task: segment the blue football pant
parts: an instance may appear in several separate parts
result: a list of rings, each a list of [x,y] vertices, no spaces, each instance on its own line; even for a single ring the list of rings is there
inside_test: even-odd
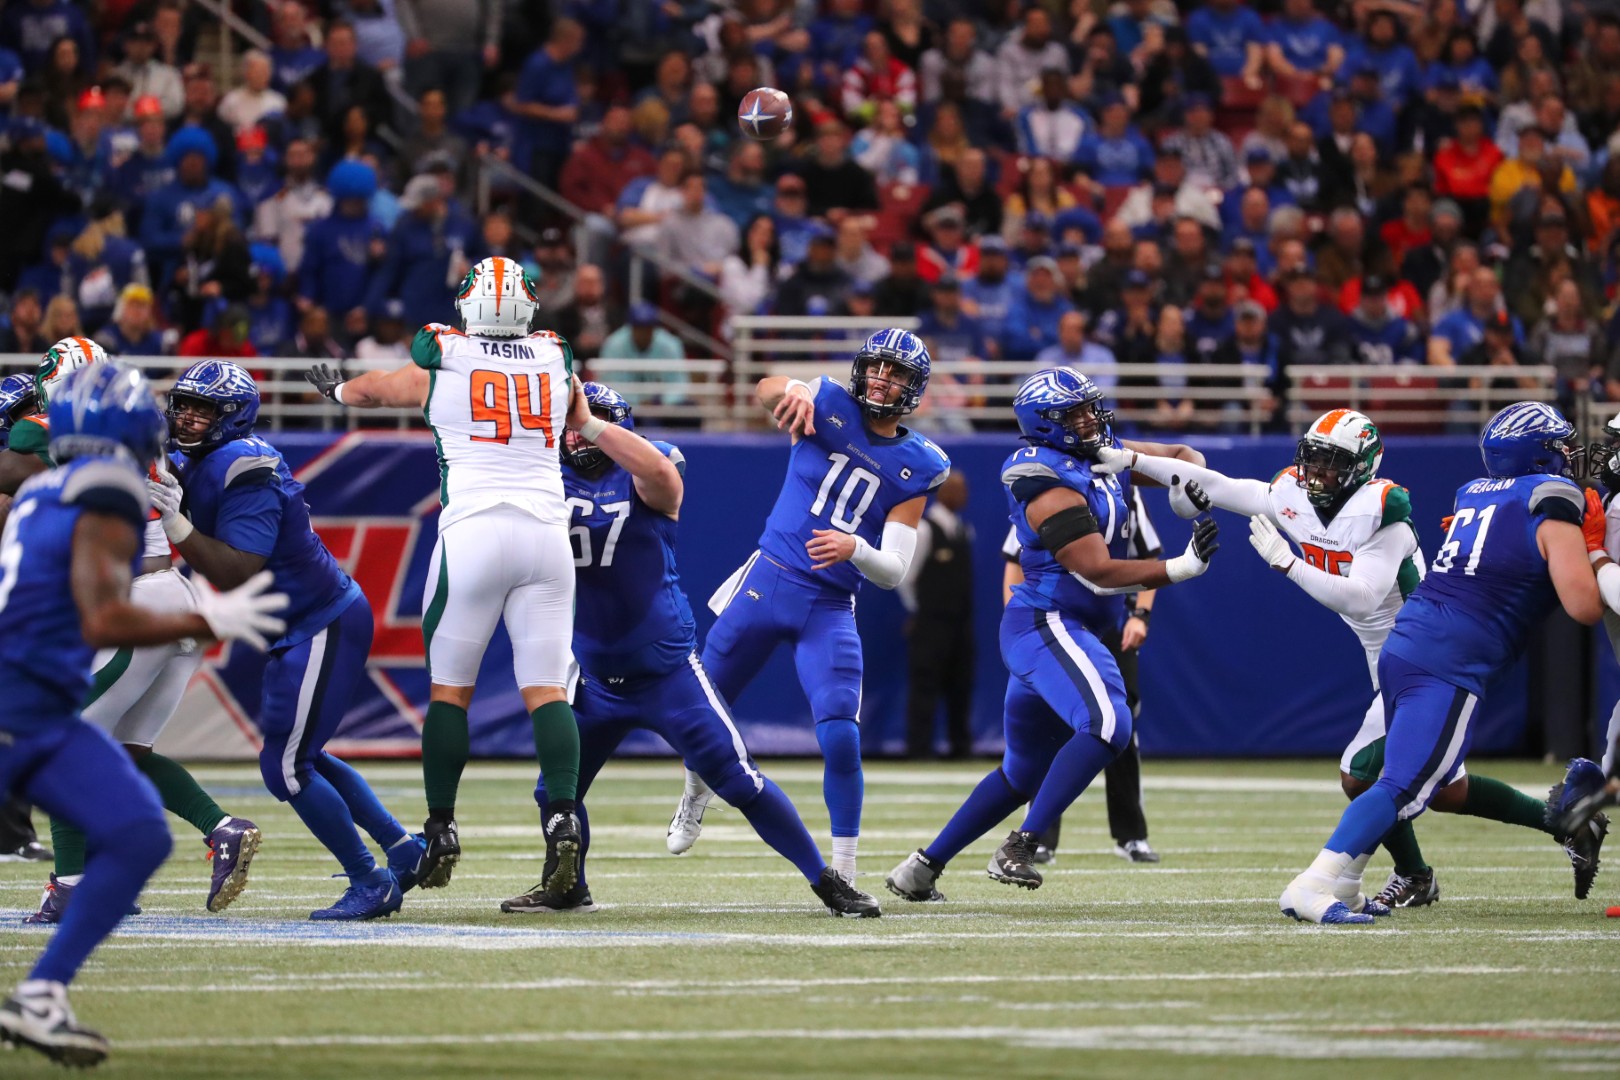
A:
[[[45,948],[29,978],[70,983],[88,956],[128,913],[146,882],[168,855],[173,845],[159,796],[150,782],[136,769],[127,751],[101,730],[78,719],[55,724],[40,734],[16,737],[7,744],[0,744],[0,794],[11,791],[84,833],[87,851],[84,874],[57,930]]]

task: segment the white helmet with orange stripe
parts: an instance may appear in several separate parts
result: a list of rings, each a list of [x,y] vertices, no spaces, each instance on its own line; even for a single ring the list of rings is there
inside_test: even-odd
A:
[[[456,297],[456,306],[462,317],[465,331],[470,334],[494,337],[519,337],[528,335],[538,306],[534,283],[530,280],[521,264],[509,258],[491,257],[482,260],[472,268],[464,279]]]
[[[51,389],[61,385],[70,373],[84,367],[108,361],[108,356],[100,345],[87,337],[73,336],[58,341],[43,356],[35,372],[34,383],[38,407],[42,413],[49,407]]]
[[[1383,454],[1382,436],[1369,417],[1360,412],[1348,409],[1336,409],[1325,414],[1312,423],[1298,444],[1295,461],[1297,484],[1306,491],[1309,501],[1318,508],[1327,509],[1338,506],[1359,488],[1376,476]]]

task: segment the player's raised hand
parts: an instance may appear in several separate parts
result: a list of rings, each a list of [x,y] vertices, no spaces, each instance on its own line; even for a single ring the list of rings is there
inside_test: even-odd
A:
[[[1133,467],[1138,456],[1135,451],[1121,448],[1101,447],[1096,452],[1092,468],[1092,472],[1107,475],[1117,474]]]
[[[344,381],[340,372],[329,364],[320,363],[307,370],[304,377],[325,397],[341,405],[341,400],[338,394],[338,388]]]
[[[789,387],[773,410],[778,429],[787,429],[793,437],[807,436],[815,434],[814,419],[814,401],[808,387],[802,383],[790,383]]]
[[[1269,518],[1259,515],[1250,518],[1250,542],[1256,551],[1272,568],[1285,573],[1290,570],[1295,560],[1294,556],[1286,540]]]
[[[567,427],[578,432],[593,418],[583,387],[583,383],[576,374],[572,377],[572,392],[566,420]]]
[[[1595,489],[1589,488],[1585,490],[1586,509],[1583,518],[1582,529],[1589,555],[1606,554],[1607,519],[1601,498]]]
[[[1212,507],[1212,501],[1196,481],[1189,481],[1183,486],[1183,495],[1190,506],[1198,513],[1208,513]]]
[[[196,582],[198,590],[198,613],[208,625],[211,634],[220,641],[242,640],[263,652],[268,646],[270,637],[280,635],[285,628],[285,622],[275,614],[289,606],[286,594],[267,592],[273,581],[273,573],[264,569],[237,588],[224,592],[216,592],[201,582]]]
[[[813,529],[813,538],[805,543],[807,552],[813,561],[812,570],[826,569],[852,558],[856,548],[856,538],[851,534],[836,530]]]
[[[165,533],[173,543],[178,544],[188,538],[195,529],[181,510],[183,492],[175,478],[165,470],[158,469],[156,473],[158,479],[147,479],[148,496],[153,508],[158,514]]]
[[[1191,520],[1204,511],[1191,498],[1188,488],[1196,489],[1202,495],[1201,489],[1194,483],[1184,485],[1179,476],[1172,476],[1168,491],[1171,508],[1182,520]]]
[[[1198,560],[1207,566],[1219,548],[1218,537],[1219,527],[1211,516],[1196,521],[1188,549]]]

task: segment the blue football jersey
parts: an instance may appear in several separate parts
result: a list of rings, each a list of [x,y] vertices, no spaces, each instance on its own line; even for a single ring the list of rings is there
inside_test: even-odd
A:
[[[32,477],[17,492],[0,544],[0,643],[0,730],[24,735],[73,718],[90,687],[94,649],[85,642],[70,584],[73,534],[80,515],[87,510],[125,518],[140,537],[148,510],[145,476],[132,464],[105,458],[85,458]],[[135,574],[139,556],[139,542],[131,571]]]
[[[1022,603],[1039,610],[1056,610],[1075,617],[1094,633],[1102,634],[1122,627],[1127,614],[1124,595],[1098,596],[1043,547],[1036,531],[1030,527],[1026,513],[1029,500],[1052,487],[1067,487],[1083,495],[1113,558],[1131,558],[1131,486],[1128,477],[1094,474],[1091,462],[1044,446],[1028,446],[1013,453],[1003,464],[1001,478],[1007,490],[1009,513],[1020,546],[1019,561],[1026,579],[1012,591]]]
[[[585,672],[597,678],[659,676],[685,664],[696,646],[695,620],[679,579],[676,561],[677,521],[648,507],[637,495],[631,473],[614,463],[597,477],[584,477],[564,463],[563,481],[572,523],[570,533],[576,564],[576,603],[573,644],[574,655]],[[684,475],[685,459],[676,446],[662,442],[653,443]]]
[[[788,472],[759,544],[761,552],[777,564],[826,586],[854,594],[863,578],[853,563],[848,561],[815,573],[805,547],[815,529],[835,529],[861,537],[873,547],[880,547],[884,524],[894,508],[937,488],[949,474],[951,464],[944,452],[920,434],[902,427],[893,439],[875,435],[867,428],[862,408],[845,386],[823,377],[815,385],[815,434],[799,440],[791,451]]]
[[[1478,695],[1495,674],[1507,668],[1522,653],[1528,635],[1558,603],[1546,561],[1538,548],[1535,531],[1548,518],[1580,524],[1585,511],[1584,493],[1572,480],[1545,474],[1505,479],[1477,479],[1458,490],[1450,528],[1424,579],[1401,608],[1385,648],[1413,664]]]
[[[278,451],[257,436],[228,442],[197,459],[176,452],[171,461],[184,489],[183,508],[198,530],[241,551],[266,557],[266,567],[274,576],[274,591],[286,593],[291,603],[283,614],[287,631],[271,648],[291,647],[313,637],[361,594],[358,585],[344,572],[312,528],[303,485],[294,479]]]

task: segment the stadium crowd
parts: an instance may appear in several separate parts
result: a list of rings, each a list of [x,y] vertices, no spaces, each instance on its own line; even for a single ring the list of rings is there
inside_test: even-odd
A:
[[[487,254],[522,260],[539,279],[546,320],[584,357],[667,359],[703,353],[658,325],[660,305],[724,340],[737,313],[916,315],[937,360],[1001,359],[1077,365],[1106,386],[1114,362],[1262,364],[1275,395],[1290,364],[1406,363],[1433,368],[1555,366],[1559,394],[1620,398],[1620,318],[1612,315],[1620,197],[1620,9],[1547,0],[1208,0],[1072,0],[551,0],[233,0],[272,45],[237,54],[226,86],[198,48],[216,16],[183,0],[9,0],[0,11],[0,286],[5,314],[0,351],[34,353],[68,333],[90,333],[121,354],[402,359],[412,326],[453,317],[447,289]],[[734,116],[743,93],[761,84],[782,87],[795,101],[794,127],[770,144],[742,138]],[[580,212],[565,217],[493,174],[494,207],[475,213],[484,162],[503,162],[554,189]],[[630,304],[627,252],[685,268]],[[1166,377],[1160,419],[1171,427],[1199,420]],[[1468,376],[1517,385],[1527,376],[1506,371]]]

